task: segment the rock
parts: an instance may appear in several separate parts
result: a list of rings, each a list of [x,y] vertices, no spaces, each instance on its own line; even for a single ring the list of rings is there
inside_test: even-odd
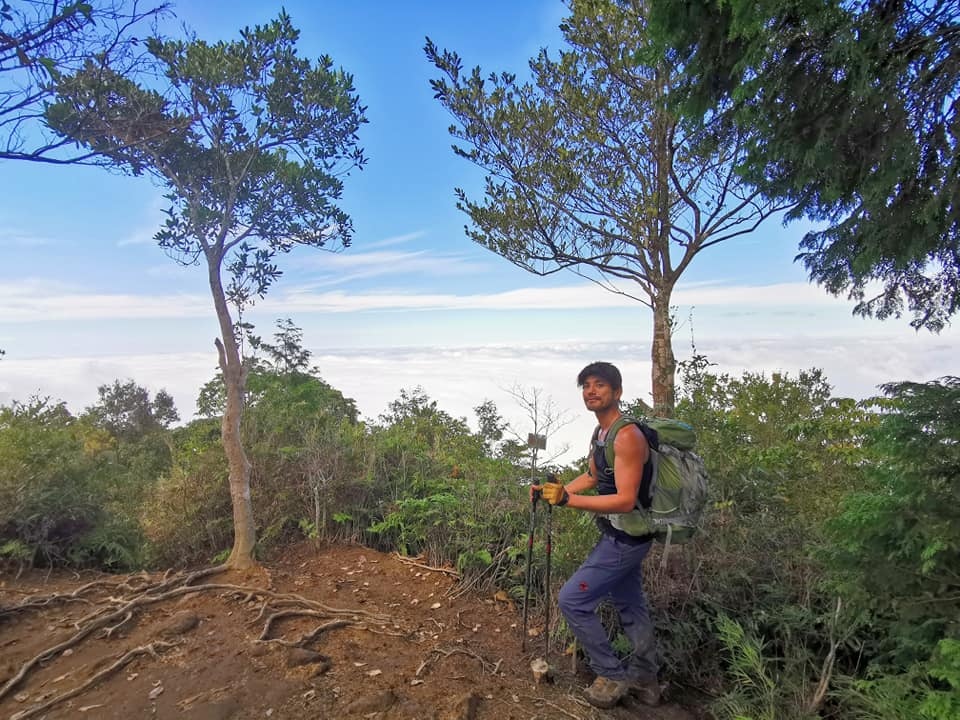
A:
[[[159,631],[160,635],[167,637],[173,637],[185,634],[196,628],[200,621],[199,617],[194,612],[188,611],[183,611],[173,616]]]
[[[269,643],[261,642],[256,642],[252,644],[248,654],[252,657],[262,657],[270,653],[270,647]]]
[[[316,664],[312,672],[311,673],[311,677],[316,677],[324,674],[329,671],[332,665],[331,660],[325,659]]]
[[[398,698],[396,694],[391,690],[387,690],[368,697],[361,698],[351,703],[346,707],[344,717],[362,717],[368,714],[380,712],[387,712],[397,702]]]
[[[482,699],[480,695],[472,691],[454,700],[452,705],[448,714],[444,716],[445,719],[454,720],[476,720]]]
[[[329,658],[317,652],[302,648],[291,648],[287,650],[286,659],[286,664],[288,668],[292,668],[310,664],[329,662]]]

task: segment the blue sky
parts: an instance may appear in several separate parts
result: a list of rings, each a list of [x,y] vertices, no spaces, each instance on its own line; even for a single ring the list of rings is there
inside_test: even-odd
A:
[[[472,417],[471,408],[490,397],[523,434],[525,418],[504,392],[504,387],[540,387],[568,411],[573,421],[561,435],[579,448],[593,421],[583,412],[573,378],[586,361],[608,359],[623,366],[627,397],[648,396],[651,317],[645,307],[586,284],[571,273],[538,279],[468,241],[463,231],[466,218],[454,206],[453,187],[479,188],[481,172],[452,154],[449,119],[427,84],[436,74],[421,50],[427,34],[441,47],[459,51],[466,66],[522,73],[542,45],[556,50],[564,4],[555,1],[283,3],[301,33],[301,54],[312,57],[324,53],[352,73],[370,122],[360,131],[370,163],[347,180],[343,206],[354,219],[354,246],[342,253],[296,251],[281,262],[285,275],[249,316],[264,336],[272,335],[275,319],[289,317],[304,330],[306,344],[325,378],[357,401],[363,415],[376,418],[401,389],[422,385],[449,412]],[[154,390],[165,387],[188,418],[194,409],[197,387],[214,374],[216,326],[202,268],[182,268],[170,260],[151,241],[162,219],[162,191],[149,181],[89,168],[0,163],[0,403],[36,394],[64,399],[74,411],[95,400],[97,384],[129,377]],[[691,317],[696,345],[723,369],[794,372],[822,366],[840,395],[871,395],[878,383],[901,379],[927,380],[954,371],[959,336],[953,327],[938,336],[914,333],[904,321],[879,322],[850,317],[851,304],[828,296],[808,281],[794,260],[803,225],[783,227],[775,219],[743,238],[704,252],[681,281],[675,297],[682,318]],[[266,22],[281,8],[269,2],[181,2],[174,8],[199,37],[214,40],[236,37],[239,27]],[[675,336],[676,354],[689,356],[691,326],[687,322]]]

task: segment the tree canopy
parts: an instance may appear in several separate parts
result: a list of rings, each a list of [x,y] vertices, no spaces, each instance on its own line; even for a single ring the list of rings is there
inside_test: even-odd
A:
[[[105,158],[88,150],[71,152],[74,144],[71,138],[49,133],[43,122],[45,105],[53,99],[57,81],[85,67],[109,69],[132,78],[150,63],[134,32],[166,13],[169,5],[165,2],[154,5],[133,0],[71,0],[63,3],[40,0],[9,0],[0,4],[0,159],[53,163],[108,163]]]
[[[282,274],[276,258],[298,245],[336,250],[349,244],[352,234],[351,219],[338,205],[345,175],[366,163],[356,135],[365,118],[350,77],[326,55],[313,62],[297,56],[298,33],[286,12],[269,24],[241,30],[240,40],[214,43],[149,38],[147,48],[166,80],[160,87],[149,86],[92,62],[57,83],[57,101],[46,108],[49,126],[129,173],[154,175],[167,190],[167,221],[155,238],[167,254],[182,264],[204,263],[221,334],[216,343],[226,394],[221,434],[229,463],[236,539],[230,565],[250,563],[255,539],[249,488],[250,468],[239,436],[248,367],[242,356],[239,336],[247,328],[233,318],[265,293]]]
[[[543,276],[567,269],[648,306],[653,312],[652,387],[657,412],[671,414],[674,400],[674,359],[670,337],[670,301],[674,286],[697,254],[713,245],[749,233],[783,205],[762,200],[757,191],[744,185],[735,173],[743,149],[740,137],[722,126],[697,127],[681,124],[665,103],[677,71],[668,59],[633,50],[650,47],[645,7],[603,0],[576,0],[570,4],[571,14],[561,26],[568,46],[553,58],[545,49],[529,62],[531,80],[522,82],[511,72],[484,74],[479,67],[467,72],[456,52],[440,50],[429,38],[424,51],[443,76],[431,81],[436,97],[457,121],[449,130],[455,139],[454,153],[485,170],[484,198],[476,200],[457,188],[457,205],[473,223],[465,231],[474,241],[529,271]]]
[[[882,318],[910,313],[913,327],[939,331],[960,308],[960,38],[960,5],[954,0],[910,0],[894,3],[878,0],[760,0],[651,0],[651,28],[685,72],[678,93],[680,109],[691,119],[723,117],[750,138],[740,172],[769,197],[796,202],[791,218],[807,217],[816,225],[802,240],[800,256],[811,278],[835,295],[845,293],[857,302],[854,313]]]

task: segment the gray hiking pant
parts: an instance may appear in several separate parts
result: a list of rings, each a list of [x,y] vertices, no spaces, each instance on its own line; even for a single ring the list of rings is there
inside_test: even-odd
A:
[[[588,656],[591,668],[600,676],[615,680],[642,680],[655,679],[658,671],[654,631],[642,585],[642,562],[652,543],[631,544],[603,533],[600,539],[580,568],[569,578],[560,591],[558,604],[571,630]],[[622,661],[615,654],[596,610],[600,603],[608,599],[618,612],[623,629],[633,646],[633,652]]]

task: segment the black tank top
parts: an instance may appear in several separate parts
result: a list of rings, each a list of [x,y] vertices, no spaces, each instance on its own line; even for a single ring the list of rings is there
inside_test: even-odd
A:
[[[597,491],[599,495],[617,494],[614,474],[614,468],[607,465],[606,456],[606,440],[600,440],[599,436],[600,430],[599,425],[594,433],[592,440],[592,455],[597,474]],[[608,518],[598,514],[595,521],[602,532],[630,544],[643,544],[650,541],[654,538],[653,534],[634,536],[613,527]],[[652,465],[648,456],[648,461],[644,465],[639,495],[642,506],[649,507],[651,501],[650,494],[650,483],[652,472]]]

